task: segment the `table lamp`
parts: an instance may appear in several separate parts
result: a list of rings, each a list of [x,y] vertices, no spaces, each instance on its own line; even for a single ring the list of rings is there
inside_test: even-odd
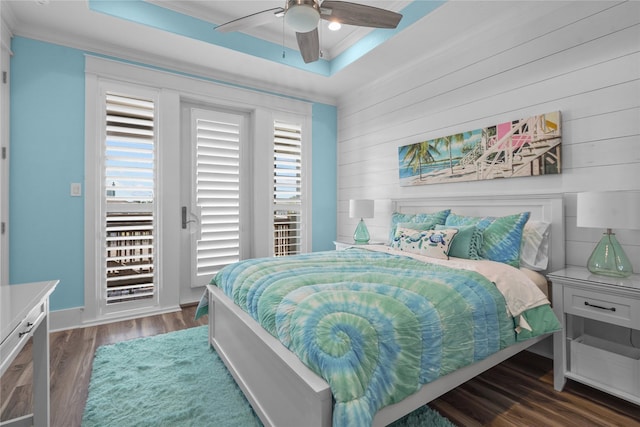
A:
[[[594,274],[615,277],[627,277],[634,273],[632,265],[611,229],[640,229],[640,191],[604,191],[600,192],[586,192],[577,194],[577,227],[605,228],[607,230],[589,258],[587,268]]]
[[[363,218],[373,218],[374,214],[374,200],[355,200],[351,199],[349,203],[349,214],[350,218],[361,218],[355,230],[353,237],[356,244],[366,244],[369,242],[370,236],[367,228],[364,222]]]

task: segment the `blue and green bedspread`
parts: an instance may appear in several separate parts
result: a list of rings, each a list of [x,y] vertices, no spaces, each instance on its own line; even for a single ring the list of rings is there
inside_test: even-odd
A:
[[[409,257],[357,248],[343,251],[318,252],[294,256],[245,260],[226,267],[217,274],[212,282],[294,353],[311,369],[329,383],[335,400],[333,426],[370,426],[379,408],[399,401],[419,390],[422,385],[489,356],[517,341],[516,326],[503,296],[494,283],[476,271],[423,262]],[[528,322],[528,337],[557,330],[559,325],[548,304],[531,309],[537,312]]]

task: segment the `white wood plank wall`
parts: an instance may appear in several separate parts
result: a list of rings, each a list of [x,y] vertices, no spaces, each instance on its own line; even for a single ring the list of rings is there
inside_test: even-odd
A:
[[[357,221],[348,217],[348,201],[352,198],[376,199],[376,217],[366,220],[373,240],[387,240],[390,199],[448,195],[532,193],[563,193],[565,201],[566,245],[566,263],[583,266],[603,230],[576,228],[575,193],[590,190],[640,190],[640,2],[586,1],[562,2],[449,2],[435,11],[427,23],[433,26],[433,39],[420,41],[428,52],[432,43],[441,43],[441,47],[409,64],[399,64],[397,72],[345,94],[338,103],[338,239],[350,240]],[[398,176],[398,147],[412,143],[556,110],[562,111],[563,170],[561,175],[477,182],[400,187]],[[441,33],[465,30],[465,20],[482,19],[483,14],[499,13],[510,16],[499,31],[494,28],[475,32],[464,40],[447,41]],[[617,234],[636,270],[640,273],[640,231],[617,230]],[[457,16],[457,28],[439,28],[442,22],[451,22],[449,16]]]

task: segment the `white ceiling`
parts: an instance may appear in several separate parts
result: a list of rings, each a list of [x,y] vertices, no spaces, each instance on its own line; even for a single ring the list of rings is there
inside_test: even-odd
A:
[[[89,10],[86,0],[1,0],[2,15],[14,35],[50,42],[179,71],[187,72],[242,85],[326,103],[335,104],[351,90],[393,74],[396,70],[430,58],[455,62],[461,60],[453,52],[472,43],[481,49],[491,40],[503,33],[514,30],[517,17],[525,17],[530,20],[547,12],[553,1],[518,1],[450,0],[371,51],[332,75],[325,76],[202,41]],[[233,1],[201,0],[151,0],[150,2],[212,23],[212,32],[214,26],[251,13],[283,5],[284,0],[237,0]],[[370,30],[346,26],[337,35],[321,30],[321,46],[328,58],[334,56],[367,34]],[[282,43],[282,27],[277,23],[252,30],[251,35],[276,43]],[[384,1],[356,0],[361,3],[399,11],[410,2],[394,0]],[[295,40],[291,34],[286,46],[295,46]]]
[[[262,11],[279,7],[283,8],[287,0],[215,0],[147,0],[148,2],[219,25],[229,21]],[[334,58],[363,37],[372,30],[367,28],[345,25],[338,31],[332,31],[327,28],[328,22],[322,21],[319,27],[321,48],[323,58],[329,60]],[[294,31],[283,27],[283,20],[279,19],[272,23],[249,29],[245,33],[276,44],[282,44],[284,39],[285,46],[297,50],[297,44]],[[354,2],[399,12],[412,1],[409,0],[355,0]]]

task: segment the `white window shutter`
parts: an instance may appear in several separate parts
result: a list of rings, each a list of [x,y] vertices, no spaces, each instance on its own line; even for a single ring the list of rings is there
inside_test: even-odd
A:
[[[198,277],[205,277],[207,281],[225,266],[240,260],[240,146],[245,116],[206,110],[193,109],[192,114],[192,129],[196,136],[194,184],[196,207],[200,223],[200,228],[195,248],[195,265],[192,269],[197,275],[193,283],[199,283]]]
[[[153,298],[156,292],[154,267],[155,241],[155,110],[153,101],[112,93],[106,93],[106,135],[104,149],[104,168],[103,195],[106,207],[105,218],[105,251],[106,273],[105,284],[106,304]]]
[[[303,206],[302,181],[303,177],[302,164],[302,125],[275,120],[274,125],[274,136],[273,155],[274,163],[273,200],[274,252],[275,256],[295,255],[302,252],[302,214]]]

